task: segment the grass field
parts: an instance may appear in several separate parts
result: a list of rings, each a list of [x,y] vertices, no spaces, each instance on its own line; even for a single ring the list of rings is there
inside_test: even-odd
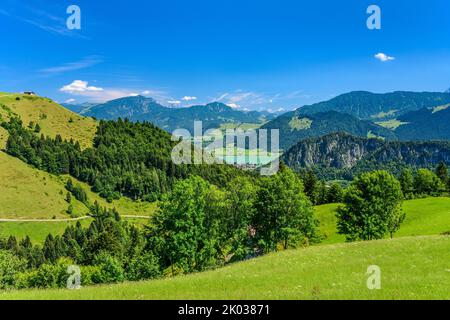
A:
[[[409,237],[387,240],[318,246],[275,253],[256,259],[235,264],[213,271],[161,280],[83,288],[77,291],[61,290],[31,290],[6,292],[0,293],[0,299],[165,299],[450,299],[450,261],[447,257],[450,244],[450,236],[425,236],[423,237]],[[367,277],[366,272],[369,265],[378,265],[381,269],[381,290],[369,290],[366,285]]]
[[[66,219],[71,217],[66,213],[69,205],[65,200],[66,194],[65,184],[68,176],[58,177],[36,169],[15,158],[0,151],[0,219]],[[46,98],[26,96],[19,94],[0,93],[0,119],[7,120],[12,116],[18,116],[22,119],[25,126],[31,121],[40,125],[42,133],[53,137],[59,134],[65,139],[72,139],[80,141],[82,147],[91,147],[97,124],[95,120],[77,115]],[[34,242],[42,242],[49,233],[56,234],[61,234],[68,225],[75,222],[0,222],[0,237],[7,237],[13,234],[19,238],[29,235]],[[81,185],[87,193],[90,202],[98,201],[101,206],[111,208],[115,207],[122,215],[150,216],[157,208],[157,203],[135,202],[127,198],[123,198],[110,203],[91,191],[89,186],[72,178],[74,182]],[[86,216],[90,210],[83,204],[72,197],[72,203],[76,216]],[[8,135],[7,131],[0,127],[0,149],[5,148]],[[133,219],[135,223],[141,223],[140,219]]]
[[[0,218],[21,219],[19,218],[38,219],[65,218],[69,217],[66,212],[69,204],[65,201],[66,191],[63,183],[60,178],[39,170],[34,169],[23,162],[0,151]],[[86,215],[89,211],[83,204],[73,198],[72,200],[75,212],[80,215]]]
[[[17,239],[23,239],[28,235],[33,243],[34,244],[43,243],[48,234],[57,235],[62,235],[67,227],[70,225],[75,225],[77,222],[0,222],[0,238],[7,238],[13,234]],[[83,226],[88,227],[90,222],[93,220],[87,219],[85,220],[81,220],[80,222]]]
[[[400,229],[394,236],[398,237],[424,235],[437,235],[450,232],[450,198],[430,198],[410,200],[404,202],[403,207],[406,217]],[[339,243],[345,241],[345,237],[336,233],[336,224],[337,220],[335,214],[339,205],[335,204],[328,204],[316,207],[317,218],[319,219],[320,223],[319,231],[325,238],[322,243],[325,244]]]
[[[15,158],[0,151],[0,219],[65,219],[72,218],[66,212],[68,205],[65,199],[67,192],[65,188],[67,176],[58,177],[36,169]],[[7,237],[13,235],[20,239],[28,234],[34,243],[41,243],[50,232],[54,235],[61,234],[69,224],[73,224],[76,222],[55,222],[0,222],[0,237]],[[115,208],[123,215],[142,216],[151,216],[157,208],[157,203],[135,202],[127,198],[122,198],[109,203],[98,195],[91,191],[89,186],[72,178],[75,183],[81,185],[86,192],[90,203],[98,202],[102,207]],[[82,203],[72,197],[72,205],[77,216],[86,216],[90,210]],[[134,223],[143,223],[144,219],[128,219]],[[87,225],[89,220],[83,220],[82,223]]]
[[[36,169],[28,165],[16,158],[10,156],[0,151],[0,218],[21,219],[33,219],[70,218],[67,214],[68,204],[65,200],[66,194],[65,184],[67,180],[68,176],[58,177]],[[72,178],[75,183],[81,185],[86,192],[91,203],[98,202],[101,206],[111,208],[115,207],[122,215],[151,215],[157,208],[157,203],[137,202],[124,198],[108,203],[107,201],[91,191],[89,186]],[[72,205],[77,216],[83,216],[89,213],[88,208],[83,204],[72,197]]]
[[[13,115],[17,115],[22,119],[24,126],[27,126],[31,121],[40,125],[42,134],[54,137],[59,134],[65,139],[70,140],[72,137],[75,141],[79,141],[81,146],[85,148],[91,146],[97,129],[97,123],[94,119],[80,116],[66,109],[49,99],[40,97],[33,97],[20,94],[4,93],[0,93],[0,115],[2,119],[7,120]],[[2,136],[2,132],[0,132],[0,137]],[[21,100],[16,100],[18,98]]]
[[[409,123],[398,121],[400,120],[393,119],[391,120],[384,121],[378,122],[375,123],[377,124],[388,129],[394,130],[401,126],[402,125],[408,124]]]

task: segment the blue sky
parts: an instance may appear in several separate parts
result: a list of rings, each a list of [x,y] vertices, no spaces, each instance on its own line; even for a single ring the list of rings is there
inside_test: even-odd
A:
[[[217,100],[242,109],[291,109],[323,100],[353,90],[384,92],[399,90],[424,91],[443,91],[450,86],[450,2],[446,0],[421,1],[391,0],[302,1],[226,0],[192,1],[171,0],[129,0],[125,1],[59,0],[1,0],[0,7],[1,48],[0,53],[0,91],[16,92],[32,90],[61,102],[103,101],[129,95],[140,94],[151,96],[166,105],[183,106],[206,103]],[[367,6],[377,4],[382,10],[382,30],[369,30],[366,26]],[[81,8],[81,30],[66,29],[67,7],[74,4]],[[384,62],[374,57],[379,52],[396,59]]]

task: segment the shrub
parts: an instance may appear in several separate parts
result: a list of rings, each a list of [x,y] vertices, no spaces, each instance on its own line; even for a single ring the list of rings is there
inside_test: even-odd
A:
[[[12,253],[8,251],[0,250],[0,289],[7,289],[15,287],[15,278],[17,274],[25,270],[26,265],[26,261],[17,257]]]
[[[159,263],[158,259],[151,253],[147,253],[132,259],[127,268],[127,279],[133,281],[156,278],[160,276],[161,274]]]
[[[95,283],[109,283],[120,282],[125,279],[124,272],[121,262],[116,258],[105,252],[100,252],[94,259],[94,265],[99,266],[101,272],[92,274],[92,281]]]

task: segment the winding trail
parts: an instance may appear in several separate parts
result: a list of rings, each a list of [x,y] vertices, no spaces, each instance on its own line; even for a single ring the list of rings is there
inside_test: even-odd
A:
[[[54,223],[63,222],[72,222],[89,219],[93,217],[90,216],[85,216],[77,218],[57,219],[6,219],[0,218],[0,223],[3,222],[56,222]],[[149,216],[131,215],[121,215],[122,218],[129,219],[147,219],[151,218]]]

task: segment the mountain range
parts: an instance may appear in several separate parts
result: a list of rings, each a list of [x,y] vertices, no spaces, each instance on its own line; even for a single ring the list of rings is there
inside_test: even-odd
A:
[[[340,95],[330,100],[302,107],[296,110],[301,114],[308,115],[320,112],[335,111],[350,114],[360,119],[379,121],[392,119],[412,111],[416,111],[425,108],[429,108],[436,107],[450,103],[450,94],[437,92],[413,92],[399,91],[381,94],[362,91],[356,91]]]
[[[289,166],[296,169],[305,168],[320,168],[321,176],[327,179],[349,179],[360,172],[377,169],[387,169],[393,172],[397,172],[404,166],[420,168],[433,167],[442,162],[450,164],[450,141],[401,142],[397,141],[387,141],[357,137],[344,133],[334,133],[324,136],[305,139],[298,142],[283,155],[284,162]]]
[[[286,113],[265,124],[263,128],[280,130],[280,145],[285,151],[301,139],[308,137],[315,137],[335,132],[344,132],[361,137],[370,137],[377,136],[389,141],[402,140],[445,140],[450,139],[450,97],[450,93],[410,92],[397,92],[382,94],[376,94],[368,92],[357,91],[341,95],[328,101],[321,102],[313,105],[302,107],[294,111]]]
[[[390,140],[397,140],[396,136],[393,131],[366,120],[361,120],[349,114],[332,111],[327,111],[305,116],[297,112],[290,112],[280,116],[266,124],[261,128],[266,129],[280,129],[280,148],[284,150],[288,149],[300,140],[309,137],[317,137],[329,134],[335,132],[346,132],[356,136],[365,137],[378,137]]]
[[[93,105],[83,108],[79,113],[83,115],[106,120],[114,120],[120,118],[127,118],[132,121],[148,121],[169,132],[182,128],[193,132],[194,121],[203,121],[203,130],[220,128],[223,124],[241,124],[245,123],[260,124],[272,119],[276,116],[268,112],[246,111],[237,110],[219,102],[215,102],[204,105],[199,105],[183,108],[169,108],[160,104],[154,99],[141,96],[134,96],[117,99],[101,104]]]
[[[330,100],[302,107],[296,110],[279,115],[263,112],[238,110],[219,102],[182,108],[169,108],[160,104],[154,99],[141,96],[129,97],[114,100],[101,104],[64,105],[72,110],[82,115],[107,120],[126,118],[133,121],[148,121],[169,132],[181,128],[188,129],[192,134],[194,121],[199,120],[203,122],[203,130],[213,129],[248,124],[265,129],[280,129],[280,147],[286,151],[300,140],[310,137],[317,137],[336,132],[344,132],[363,138],[377,137],[388,141],[427,140],[450,140],[450,93],[428,92],[412,92],[400,91],[382,94],[360,91],[355,91],[340,95]]]

